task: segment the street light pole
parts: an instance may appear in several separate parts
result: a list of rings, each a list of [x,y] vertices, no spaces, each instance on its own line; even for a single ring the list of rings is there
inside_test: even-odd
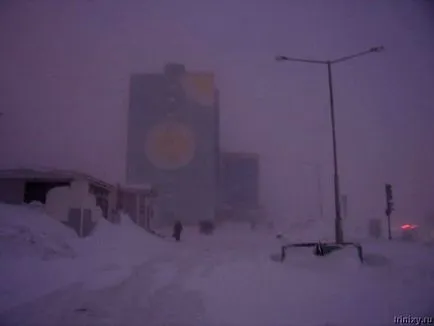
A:
[[[380,52],[384,50],[383,46],[378,47],[374,47],[368,50],[361,52],[336,59],[327,61],[296,58],[293,58],[285,56],[276,56],[276,61],[291,61],[315,64],[322,64],[327,66],[330,106],[330,113],[332,134],[333,156],[334,182],[334,191],[335,213],[335,243],[344,243],[340,202],[340,185],[337,152],[336,131],[333,90],[332,75],[332,64],[338,63],[349,60],[367,54],[375,52]]]
[[[333,89],[331,63],[330,61],[327,62],[328,76],[329,95],[330,103],[330,113],[332,133],[333,151],[334,182],[334,192],[335,214],[335,239],[336,243],[343,243],[343,235],[342,220],[340,202],[340,192],[339,173],[337,155],[336,130],[334,104]]]

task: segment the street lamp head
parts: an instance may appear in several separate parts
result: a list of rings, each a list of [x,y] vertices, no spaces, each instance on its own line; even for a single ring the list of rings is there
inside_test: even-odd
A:
[[[277,61],[285,61],[289,59],[285,56],[276,56],[275,59]]]
[[[371,52],[380,52],[384,50],[384,46],[377,46],[379,47],[375,47],[371,48]]]

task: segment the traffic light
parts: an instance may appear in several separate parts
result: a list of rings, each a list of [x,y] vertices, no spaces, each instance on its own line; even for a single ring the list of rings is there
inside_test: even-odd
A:
[[[392,190],[392,186],[391,184],[387,184],[385,185],[386,199],[386,215],[388,215],[388,216],[394,211],[393,194]]]
[[[393,196],[392,189],[392,185],[390,184],[385,184],[386,200],[386,208],[385,212],[387,217],[388,229],[388,239],[390,240],[392,239],[391,228],[390,217],[391,219],[391,214],[394,210]]]
[[[386,184],[385,186],[386,194],[386,198],[387,202],[391,202],[393,200],[392,185],[390,184]]]

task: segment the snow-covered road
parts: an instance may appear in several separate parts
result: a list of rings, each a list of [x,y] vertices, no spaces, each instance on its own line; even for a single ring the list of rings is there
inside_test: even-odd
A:
[[[93,284],[80,283],[72,285],[28,303],[19,306],[0,315],[0,320],[4,326],[69,325],[111,325],[181,326],[188,325],[299,325],[304,321],[304,325],[357,325],[393,325],[393,316],[408,313],[426,313],[430,303],[421,301],[433,290],[434,270],[424,280],[415,278],[414,271],[406,270],[396,273],[377,259],[374,264],[383,264],[383,266],[360,267],[357,263],[357,257],[351,251],[321,260],[302,251],[291,253],[291,261],[285,264],[272,262],[259,247],[240,246],[231,250],[210,246],[196,247],[189,243],[174,244],[167,250],[133,268],[131,275],[119,283],[109,286],[93,288]],[[116,271],[116,263],[98,272],[98,278],[103,279]],[[432,287],[424,288],[429,280]]]
[[[16,307],[0,316],[3,325],[66,325],[181,325],[204,325],[204,309],[201,296],[199,292],[183,289],[182,282],[192,270],[198,267],[201,262],[195,257],[188,258],[176,252],[172,252],[160,257],[152,259],[141,265],[134,268],[131,276],[122,282],[113,286],[95,290],[88,288],[82,284],[75,284],[45,296],[33,302]],[[105,273],[113,272],[108,269]]]
[[[53,235],[59,234],[63,227],[48,219],[43,230],[31,227],[30,222],[44,216],[25,215],[21,208],[15,215],[8,206],[0,230],[10,231],[3,240],[9,250],[0,261],[0,326],[6,326],[77,325],[188,326],[264,326],[268,325],[339,326],[389,326],[394,324],[393,318],[399,316],[434,316],[434,246],[426,244],[367,240],[363,242],[366,263],[361,266],[354,248],[347,248],[325,257],[315,257],[310,249],[289,249],[285,263],[271,261],[270,256],[279,250],[279,241],[268,230],[255,230],[235,226],[219,227],[212,236],[201,235],[196,228],[186,227],[181,243],[151,236],[127,219],[115,226],[103,222],[89,239],[63,237],[75,255],[60,255],[56,258],[44,259],[44,250],[63,248],[52,244]],[[23,226],[28,226],[25,232],[19,232]],[[302,236],[300,231],[290,237]],[[304,235],[310,241],[312,236]]]
[[[194,282],[193,276],[204,279],[211,275],[215,267],[240,260],[240,253],[235,250],[228,252],[206,248],[192,248],[190,244],[181,243],[175,245],[164,253],[160,252],[157,256],[134,268],[132,274],[125,280],[112,286],[93,289],[94,284],[79,283],[71,285],[29,303],[23,304],[0,315],[1,325],[13,326],[56,325],[150,325],[212,325],[212,321],[207,320],[204,294],[201,291],[189,288],[188,283]],[[110,278],[110,273],[116,273],[116,269],[121,267],[114,265],[108,265],[106,270],[101,270],[98,275],[98,279]],[[256,256],[257,252],[251,251],[251,257]],[[229,297],[232,289],[227,289]]]

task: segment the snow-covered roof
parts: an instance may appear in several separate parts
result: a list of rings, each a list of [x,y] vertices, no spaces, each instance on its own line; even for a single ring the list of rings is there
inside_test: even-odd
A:
[[[74,178],[75,175],[66,171],[52,170],[30,169],[9,169],[5,170],[0,170],[0,178],[20,178],[18,179],[27,178],[46,178],[50,179],[67,178]]]
[[[45,179],[51,180],[66,179],[70,180],[79,179],[85,179],[100,186],[111,190],[114,186],[106,182],[87,174],[80,172],[72,170],[53,169],[47,168],[18,168],[16,169],[6,169],[0,170],[0,179]]]

